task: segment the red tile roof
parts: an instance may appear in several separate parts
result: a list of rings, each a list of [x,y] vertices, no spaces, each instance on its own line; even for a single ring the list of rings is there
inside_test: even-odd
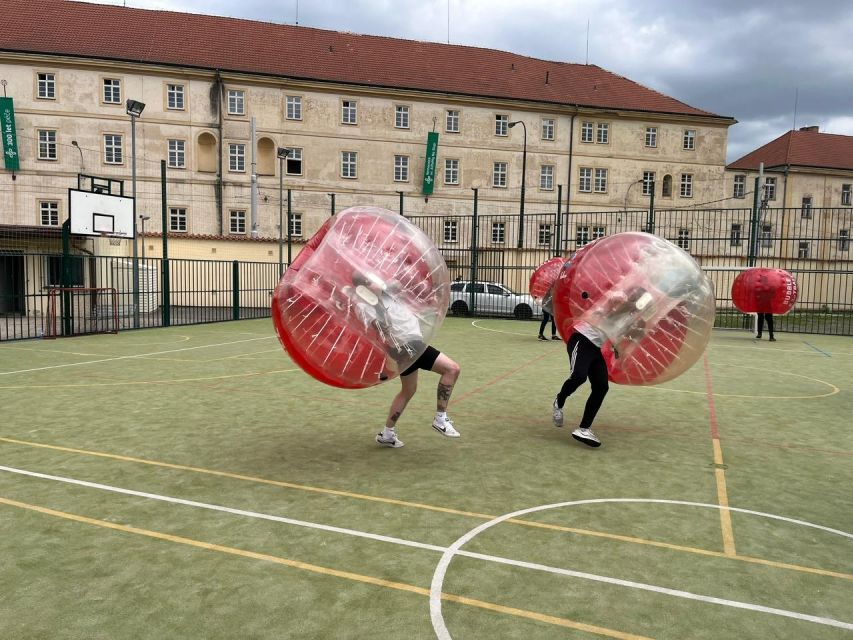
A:
[[[853,170],[853,136],[822,133],[817,131],[791,130],[776,139],[729,164],[726,169],[758,170],[760,162],[764,163],[765,168],[790,166],[811,167]]]
[[[0,0],[0,12],[7,27],[0,32],[0,51],[31,52],[172,65],[382,87],[403,88],[457,94],[697,116],[722,117],[691,106],[594,65],[584,65],[542,60],[491,49],[407,40],[229,18],[59,0]]]

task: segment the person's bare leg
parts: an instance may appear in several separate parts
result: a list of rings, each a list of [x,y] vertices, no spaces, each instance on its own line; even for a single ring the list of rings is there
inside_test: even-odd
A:
[[[460,373],[460,365],[441,352],[430,370],[441,375],[438,385],[437,392],[437,412],[446,412],[449,401],[454,387]]]
[[[416,371],[409,375],[400,377],[401,385],[401,389],[392,401],[387,420],[386,421],[386,429],[394,429],[400,417],[411,399],[416,393],[418,381],[418,372]]]

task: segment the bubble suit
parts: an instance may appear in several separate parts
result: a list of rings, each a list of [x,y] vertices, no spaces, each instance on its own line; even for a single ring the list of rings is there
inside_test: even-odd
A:
[[[309,241],[283,275],[274,292],[271,308],[274,325],[281,344],[297,365],[314,378],[329,385],[345,388],[365,388],[394,377],[414,363],[423,352],[443,322],[449,302],[449,276],[442,256],[425,234],[399,214],[377,207],[361,206],[344,210],[328,220]]]
[[[560,257],[556,257],[547,261],[538,267],[531,276],[529,283],[529,293],[537,303],[541,303],[550,290],[562,270],[565,260]]]
[[[608,378],[615,383],[633,385],[654,385],[673,379],[691,367],[700,357],[708,343],[715,316],[715,297],[712,284],[691,256],[671,243],[647,233],[626,232],[600,238],[582,247],[564,266],[552,290],[555,319],[561,335],[567,341],[577,323],[584,322],[600,331],[605,338],[602,353],[608,368]]]
[[[740,273],[735,279],[732,285],[732,299],[736,308],[744,313],[768,313],[781,315],[787,313],[795,305],[798,295],[798,289],[797,284],[792,275],[785,270],[773,268],[749,268]]]

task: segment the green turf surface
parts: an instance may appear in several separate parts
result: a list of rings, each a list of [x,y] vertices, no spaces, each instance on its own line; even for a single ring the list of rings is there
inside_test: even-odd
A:
[[[398,382],[354,392],[326,387],[297,370],[275,340],[269,319],[0,345],[0,466],[0,550],[0,638],[434,638],[428,591],[444,549],[471,530],[502,514],[565,502],[610,500],[542,510],[490,527],[460,548],[486,557],[457,556],[450,560],[442,588],[444,623],[452,638],[853,638],[853,393],[853,342],[848,338],[782,333],[776,343],[754,341],[744,331],[715,331],[705,359],[674,381],[652,388],[612,387],[594,427],[604,445],[589,449],[570,438],[589,389],[584,386],[566,405],[566,428],[552,427],[549,406],[568,370],[564,344],[536,341],[538,323],[448,318],[435,345],[459,362],[463,369],[449,411],[463,437],[445,439],[430,428],[438,376],[421,371],[419,392],[398,424],[403,449],[380,448],[374,441]],[[144,493],[136,496],[12,471],[26,471]],[[788,518],[781,520],[732,510],[730,528],[719,510],[724,489],[730,507]]]

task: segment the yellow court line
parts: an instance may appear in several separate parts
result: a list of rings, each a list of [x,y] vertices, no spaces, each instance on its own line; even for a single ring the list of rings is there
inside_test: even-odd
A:
[[[0,497],[0,503],[64,519],[109,529],[143,536],[198,548],[282,565],[315,573],[402,591],[430,597],[430,590],[425,588],[398,582],[331,568],[272,555],[226,546],[141,528],[109,522]],[[564,627],[570,628],[620,640],[652,640],[648,637],[631,634],[526,610],[503,606],[497,604],[448,593],[441,593],[442,600],[448,601]]]
[[[33,442],[4,437],[0,437],[0,441],[25,446],[65,452],[197,473],[214,476],[322,494],[331,495],[419,509],[485,520],[492,520],[497,516],[486,514],[390,498],[287,482],[217,470],[94,451]],[[726,558],[783,569],[851,580],[853,580],[853,574],[849,574],[740,555],[732,556],[721,552],[672,544],[628,536],[519,519],[510,519],[506,521],[523,526],[548,529],[677,551],[713,557]]]
[[[714,469],[718,498],[718,504],[723,507],[720,511],[720,516],[725,556],[733,556],[737,555],[734,540],[733,529],[727,494],[727,488],[724,469],[719,467]],[[715,438],[712,440],[714,451],[714,460],[716,465],[723,465],[722,451],[719,438]]]

